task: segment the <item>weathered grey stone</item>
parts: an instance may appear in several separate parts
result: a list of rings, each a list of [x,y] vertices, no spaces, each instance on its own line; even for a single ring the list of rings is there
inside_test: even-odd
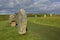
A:
[[[27,21],[27,16],[24,9],[20,9],[19,13],[18,14],[18,25],[19,31],[18,29],[19,33],[20,34],[25,34],[26,33]]]
[[[16,25],[16,15],[14,14],[15,15],[10,15],[9,18],[9,22],[12,27],[15,27]]]

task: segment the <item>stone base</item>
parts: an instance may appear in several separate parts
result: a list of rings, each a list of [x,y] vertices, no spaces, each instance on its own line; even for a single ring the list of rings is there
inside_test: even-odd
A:
[[[14,27],[16,26],[16,22],[11,22],[11,26]]]
[[[20,35],[22,35],[26,34],[26,32],[19,32]]]

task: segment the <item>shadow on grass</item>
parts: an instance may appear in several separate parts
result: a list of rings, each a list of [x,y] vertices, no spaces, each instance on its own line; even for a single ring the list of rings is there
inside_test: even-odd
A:
[[[51,26],[43,25],[32,23],[29,22],[28,26],[30,26],[29,29],[29,31],[30,29],[34,38],[35,35],[37,39],[41,38],[39,39],[42,40],[60,40],[60,28]],[[36,35],[37,35],[38,36],[36,36]],[[38,37],[39,38],[37,38],[37,37]]]

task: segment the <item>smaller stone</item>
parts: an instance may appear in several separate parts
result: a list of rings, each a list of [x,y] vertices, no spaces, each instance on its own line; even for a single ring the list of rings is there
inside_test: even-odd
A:
[[[9,22],[12,27],[15,27],[16,25],[16,14],[12,14],[14,15],[10,15],[9,18]]]
[[[11,26],[14,27],[16,26],[16,22],[11,22]]]

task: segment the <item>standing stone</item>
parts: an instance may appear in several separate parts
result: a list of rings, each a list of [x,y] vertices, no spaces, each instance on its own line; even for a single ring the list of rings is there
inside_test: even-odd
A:
[[[15,27],[16,25],[16,18],[15,13],[14,15],[10,15],[9,18],[9,22],[12,27]]]
[[[25,34],[26,33],[27,23],[27,16],[24,9],[20,9],[19,13],[18,14],[18,22],[19,34]]]
[[[37,18],[37,14],[36,13],[35,18]]]
[[[49,15],[52,16],[52,14]]]
[[[44,18],[46,18],[46,14],[44,14]]]

